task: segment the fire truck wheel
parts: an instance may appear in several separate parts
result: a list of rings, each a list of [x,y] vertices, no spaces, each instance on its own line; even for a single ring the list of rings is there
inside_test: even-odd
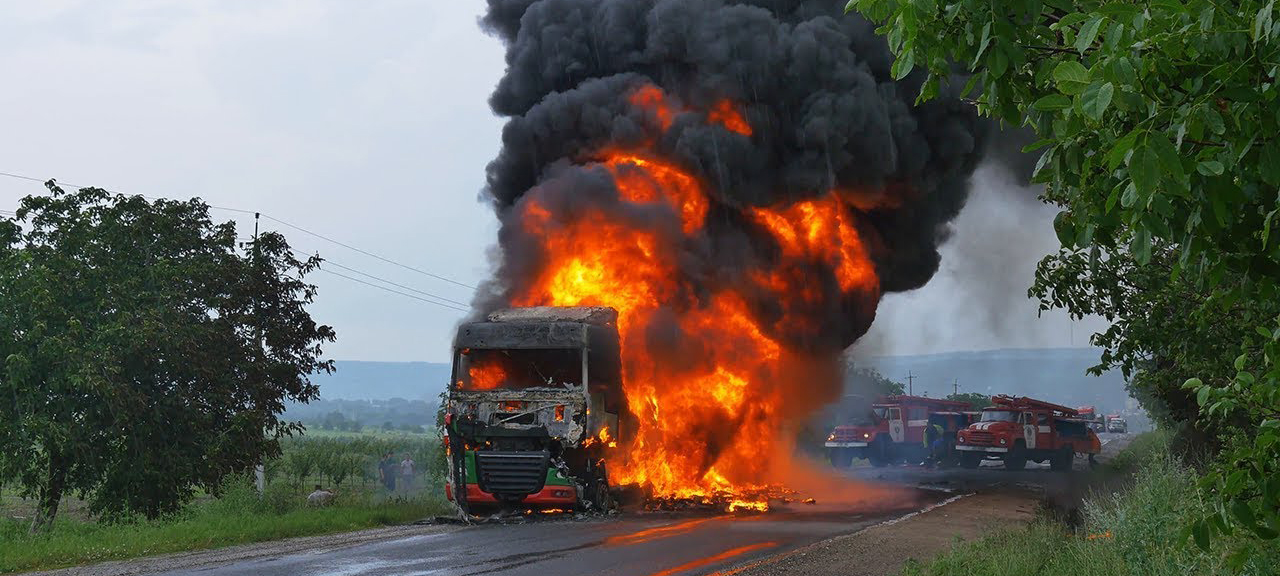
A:
[[[1068,446],[1065,446],[1050,458],[1050,468],[1054,471],[1069,471],[1072,467],[1072,462],[1074,455],[1072,448]]]
[[[960,463],[963,468],[970,469],[975,469],[980,466],[982,458],[982,454],[971,452],[963,452],[960,457]]]
[[[836,448],[831,451],[830,456],[831,462],[834,467],[841,468],[847,468],[852,465],[853,457],[853,450],[846,448]]]
[[[866,448],[865,453],[870,464],[875,467],[883,467],[889,464],[890,460],[887,453],[888,451],[883,441],[878,440],[870,446]]]
[[[1024,469],[1027,460],[1025,450],[1021,441],[1019,441],[1007,454],[1004,458],[1004,465],[1007,470],[1020,470]]]

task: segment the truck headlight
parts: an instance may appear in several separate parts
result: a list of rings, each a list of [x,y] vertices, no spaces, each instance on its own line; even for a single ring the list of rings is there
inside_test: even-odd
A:
[[[871,434],[869,433],[863,433],[863,438],[865,439],[869,439],[871,436]]]
[[[827,441],[834,441],[836,437],[837,436],[833,433],[828,436]]]
[[[1007,443],[1005,438],[1000,438],[999,442],[1001,445],[1005,445]]]
[[[964,443],[966,441],[965,438],[961,436],[962,437],[957,437],[957,441],[960,443]]]

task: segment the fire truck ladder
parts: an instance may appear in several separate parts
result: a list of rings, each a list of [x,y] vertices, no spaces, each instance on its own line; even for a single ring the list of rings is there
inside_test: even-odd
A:
[[[1078,411],[1072,408],[1027,397],[1017,397],[1001,394],[992,397],[993,404],[1018,409],[1024,409],[1028,408],[1037,409],[1047,409],[1060,413],[1065,416],[1073,417],[1078,416]]]

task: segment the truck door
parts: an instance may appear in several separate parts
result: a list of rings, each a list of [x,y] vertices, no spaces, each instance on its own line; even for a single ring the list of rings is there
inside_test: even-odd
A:
[[[1029,449],[1035,449],[1037,445],[1037,427],[1034,414],[1031,412],[1023,412],[1021,420],[1023,424],[1025,445]]]
[[[1041,412],[1036,414],[1036,427],[1037,445],[1043,448],[1055,448],[1054,441],[1054,434],[1050,415],[1046,412]]]
[[[905,431],[900,408],[889,408],[888,415],[890,436],[893,442],[900,443],[905,441]]]

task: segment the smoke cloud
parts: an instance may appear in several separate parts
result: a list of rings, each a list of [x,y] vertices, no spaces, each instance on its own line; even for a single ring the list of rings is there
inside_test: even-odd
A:
[[[945,88],[943,96],[918,107],[912,103],[925,76],[918,72],[897,83],[889,75],[892,56],[867,20],[843,13],[844,1],[590,0],[491,0],[482,24],[506,43],[508,70],[490,98],[493,111],[510,119],[502,132],[503,148],[488,168],[486,197],[502,221],[496,275],[476,300],[479,313],[512,302],[546,266],[540,235],[556,234],[555,225],[598,214],[660,238],[658,249],[677,269],[680,291],[672,296],[673,306],[690,306],[726,286],[750,286],[753,271],[772,270],[803,298],[780,299],[777,289],[741,288],[760,324],[793,348],[813,352],[839,352],[868,330],[882,293],[912,290],[925,284],[940,267],[939,245],[951,234],[949,224],[966,201],[969,178],[985,146],[987,125]],[[833,196],[835,190],[843,223],[855,230],[874,267],[876,281],[853,288],[843,281],[838,257],[782,261],[780,245],[762,229],[755,211]],[[616,176],[598,165],[602,151],[645,149],[695,177],[709,198],[704,224],[691,234],[678,209],[620,201]],[[712,111],[727,99],[751,128],[747,134],[716,121]],[[531,227],[520,220],[524,201],[533,194],[550,217],[546,226]],[[658,106],[636,106],[636,93],[651,86],[659,90]]]

